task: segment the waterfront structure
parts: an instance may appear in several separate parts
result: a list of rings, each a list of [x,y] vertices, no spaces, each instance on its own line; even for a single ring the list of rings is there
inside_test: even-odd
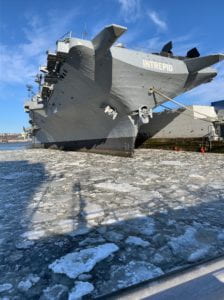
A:
[[[210,106],[193,105],[187,107],[188,109],[181,108],[172,110],[166,110],[153,114],[153,118],[149,124],[143,125],[140,129],[139,135],[143,135],[148,138],[169,139],[173,139],[180,138],[184,139],[195,138],[201,138],[205,137],[218,140],[219,136],[216,130],[215,122],[218,121],[218,117],[214,107]]]

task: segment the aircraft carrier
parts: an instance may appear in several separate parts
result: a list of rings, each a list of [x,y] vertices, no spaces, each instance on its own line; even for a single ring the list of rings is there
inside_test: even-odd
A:
[[[113,24],[106,27],[90,41],[77,38],[66,37],[57,41],[57,47],[55,53],[47,52],[47,64],[39,69],[44,74],[38,75],[37,80],[39,84],[39,92],[25,103],[25,111],[29,113],[31,127],[28,131],[32,135],[33,147],[55,147],[66,150],[81,150],[127,156],[131,156],[134,150],[136,137],[141,126],[150,122],[152,115],[152,109],[167,101],[162,95],[173,98],[203,83],[210,82],[218,73],[210,66],[224,59],[224,54],[217,54],[201,57],[196,48],[189,50],[185,56],[175,56],[172,52],[172,42],[167,43],[159,53],[145,53],[125,48],[120,44],[114,45],[117,40],[128,28]],[[151,90],[159,90],[157,94]]]

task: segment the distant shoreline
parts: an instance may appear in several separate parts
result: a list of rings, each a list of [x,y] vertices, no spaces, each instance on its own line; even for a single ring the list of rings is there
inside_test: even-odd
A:
[[[9,140],[7,141],[0,141],[0,144],[17,143],[18,141],[18,143],[22,143],[25,142],[23,143],[32,142],[29,140]]]

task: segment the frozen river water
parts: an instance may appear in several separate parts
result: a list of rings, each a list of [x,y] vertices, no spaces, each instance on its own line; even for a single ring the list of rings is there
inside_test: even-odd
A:
[[[136,150],[134,158],[125,158],[73,152],[63,152],[51,150],[0,151],[0,299],[76,299],[86,294],[94,297],[149,279],[202,260],[212,258],[224,253],[224,156],[220,154],[205,154],[175,151],[149,150]]]

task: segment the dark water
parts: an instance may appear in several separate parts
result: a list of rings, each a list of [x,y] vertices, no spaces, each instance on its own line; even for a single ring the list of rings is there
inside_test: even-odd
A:
[[[10,142],[8,143],[0,143],[0,151],[9,150],[17,150],[28,149],[30,147],[31,143],[29,142],[16,142],[10,143]]]

